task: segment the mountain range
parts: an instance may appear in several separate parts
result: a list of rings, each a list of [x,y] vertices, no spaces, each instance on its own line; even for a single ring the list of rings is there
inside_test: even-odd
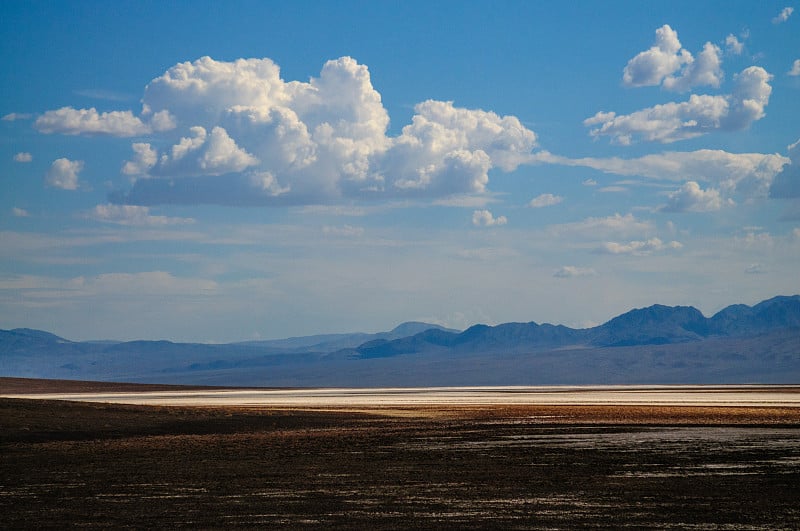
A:
[[[276,340],[218,344],[178,343],[166,341],[70,341],[44,331],[26,329],[0,330],[0,376],[239,386],[402,386],[579,384],[800,383],[800,295],[775,297],[752,306],[732,305],[707,318],[695,307],[655,305],[629,311],[593,328],[575,329],[560,325],[530,323],[507,323],[494,326],[475,325],[462,332],[420,322],[405,323],[388,332],[319,335]]]

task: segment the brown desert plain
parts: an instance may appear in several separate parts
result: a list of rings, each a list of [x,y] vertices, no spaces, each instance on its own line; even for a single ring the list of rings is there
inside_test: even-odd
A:
[[[382,405],[327,405],[324,400],[296,405],[138,405],[51,399],[49,394],[111,394],[212,392],[216,389],[0,378],[0,463],[0,528],[182,528],[497,529],[560,529],[599,528],[800,529],[800,388],[793,386],[701,390],[710,393],[740,393],[744,404],[763,393],[777,393],[790,399],[780,405],[677,405],[666,403],[544,403],[394,402]]]

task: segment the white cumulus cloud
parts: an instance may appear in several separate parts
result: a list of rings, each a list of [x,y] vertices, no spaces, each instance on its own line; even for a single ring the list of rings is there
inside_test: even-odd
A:
[[[596,126],[589,133],[594,137],[609,136],[614,143],[628,145],[637,140],[652,142],[670,143],[703,135],[713,131],[733,131],[745,129],[752,123],[763,118],[772,89],[769,83],[772,76],[760,67],[752,66],[745,69],[735,77],[735,87],[730,95],[702,95],[692,94],[687,101],[661,104],[626,115],[618,115],[612,112],[599,112],[583,122],[586,127]]]
[[[725,40],[726,49],[729,54],[734,55],[741,55],[744,49],[744,44],[737,37],[730,33]]]
[[[636,87],[661,85],[668,90],[683,92],[693,87],[705,85],[719,87],[723,74],[721,68],[720,49],[710,42],[705,44],[703,49],[696,58],[688,51],[682,48],[677,32],[667,24],[656,30],[656,40],[651,48],[638,54],[628,62],[623,72],[623,83],[627,86]]]
[[[539,208],[556,205],[563,201],[563,197],[548,193],[544,193],[534,198],[529,202],[528,206],[532,208]]]
[[[123,174],[130,175],[144,175],[158,162],[158,152],[148,143],[135,143],[131,145],[134,152],[133,159],[125,162],[121,170]]]
[[[624,243],[614,242],[605,242],[598,250],[598,252],[612,254],[647,255],[656,252],[671,249],[680,249],[683,245],[678,241],[663,242],[660,238],[656,237],[641,241],[637,240]]]
[[[734,204],[731,199],[724,200],[721,196],[719,190],[709,188],[704,191],[696,181],[688,181],[682,187],[668,195],[668,203],[659,209],[665,212],[708,212],[720,210],[724,206]]]
[[[696,86],[704,86],[719,87],[723,77],[723,73],[721,67],[721,51],[717,46],[707,41],[702,51],[698,53],[697,57],[686,65],[678,77],[669,76],[663,80],[663,85],[666,89],[679,92],[685,92]]]
[[[26,163],[31,162],[33,159],[31,153],[27,152],[19,152],[14,155],[13,159],[15,162]]]
[[[211,175],[213,176],[242,171],[259,163],[258,159],[249,154],[237,145],[224,128],[216,126],[208,134],[203,127],[195,126],[190,129],[191,136],[184,137],[168,151],[162,154],[155,167],[150,170],[152,174],[162,176],[186,176]],[[141,146],[139,151],[134,150],[146,165],[152,152]],[[131,164],[138,166],[137,157]]]
[[[489,210],[474,210],[472,217],[472,224],[477,227],[484,227],[501,226],[507,224],[507,218],[504,216],[495,217]]]
[[[113,111],[99,113],[95,108],[83,109],[77,109],[70,107],[63,107],[56,110],[47,111],[34,122],[34,126],[38,131],[48,134],[58,133],[68,135],[105,135],[121,137],[128,137],[168,130],[175,127],[174,121],[167,111],[154,114],[149,123],[144,122],[130,111]]]
[[[629,159],[616,157],[606,158],[580,158],[574,159],[541,152],[534,155],[538,162],[588,167],[608,173],[625,176],[638,176],[655,179],[682,182],[688,180],[714,183],[717,187],[730,191],[736,190],[752,197],[766,196],[774,179],[785,167],[792,162],[791,158],[776,154],[746,153],[730,153],[725,151],[704,149],[690,152],[665,152]]]
[[[797,59],[793,62],[792,66],[788,72],[788,75],[793,76],[800,76],[800,59]]]
[[[59,158],[54,161],[46,174],[46,184],[52,187],[67,190],[77,190],[79,183],[79,173],[84,169],[84,162],[79,160],[73,161],[66,158]]]
[[[688,51],[683,50],[677,34],[668,24],[656,29],[656,39],[654,45],[649,49],[638,54],[629,61],[623,72],[623,81],[625,85],[634,87],[659,85],[666,77],[677,71],[680,67],[688,62],[691,55]]]
[[[134,177],[131,190],[115,194],[115,201],[145,205],[164,203],[280,204],[321,204],[346,198],[418,197],[438,199],[461,195],[485,195],[492,169],[508,172],[529,161],[536,144],[536,135],[513,116],[500,116],[487,110],[459,108],[451,102],[430,100],[417,104],[411,121],[395,138],[387,135],[389,118],[378,91],[373,87],[368,68],[348,56],[326,62],[319,75],[306,81],[285,81],[278,66],[270,58],[220,61],[205,57],[173,66],[146,86],[139,117],[128,111],[105,113],[67,108],[48,112],[36,122],[40,131],[74,134],[104,134],[148,136],[147,140],[132,144],[133,156],[122,164],[122,173]],[[180,136],[165,136],[160,131],[175,128]]]

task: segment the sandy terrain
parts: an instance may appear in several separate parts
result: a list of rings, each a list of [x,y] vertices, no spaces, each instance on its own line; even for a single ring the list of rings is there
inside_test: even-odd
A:
[[[79,384],[54,381],[50,384],[39,382],[30,385],[35,391],[27,390],[24,380],[6,383],[0,378],[0,396],[127,404],[185,406],[331,408],[368,408],[537,405],[580,406],[679,406],[800,407],[800,386],[623,386],[573,387],[567,386],[515,387],[442,387],[408,388],[235,389],[148,386],[140,388],[127,384],[94,384],[83,382]]]
[[[150,528],[179,527],[438,529],[510,529],[651,528],[798,529],[800,520],[800,408],[793,406],[728,406],[506,403],[417,404],[397,403],[368,406],[154,406],[0,398],[0,510],[5,528]],[[85,386],[80,391],[132,393],[129,389]],[[749,394],[796,393],[796,389],[753,389]],[[77,390],[39,382],[48,392]],[[0,380],[2,393],[10,393],[8,382]],[[147,390],[162,396],[164,388]]]

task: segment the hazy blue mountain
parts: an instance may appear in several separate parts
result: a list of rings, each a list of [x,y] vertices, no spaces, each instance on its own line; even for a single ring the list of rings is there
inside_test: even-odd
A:
[[[530,351],[561,348],[616,347],[657,344],[670,344],[704,340],[716,336],[750,336],[784,328],[800,328],[800,295],[788,297],[776,297],[753,306],[739,305],[727,307],[709,319],[694,307],[656,305],[627,312],[597,327],[586,329],[574,329],[558,325],[530,323],[508,323],[495,326],[476,325],[460,333],[446,333],[430,331],[392,341],[373,341],[360,345],[351,354],[356,357],[371,358],[438,350],[445,348],[460,351],[503,352]]]
[[[727,307],[716,314],[709,321],[709,329],[712,334],[729,336],[748,335],[788,327],[800,327],[800,296],[778,296],[760,303],[752,307],[740,304]]]
[[[430,329],[434,329],[457,332],[437,325],[420,322],[404,322],[388,332],[370,333],[347,333],[316,335],[275,340],[255,341],[243,342],[242,345],[254,346],[285,350],[305,349],[321,352],[330,352],[341,349],[353,348],[370,341],[379,340],[392,340],[413,335]]]
[[[0,376],[11,376],[191,384],[286,386],[373,386],[658,383],[800,383],[800,295],[776,297],[751,306],[733,304],[707,319],[695,307],[655,305],[630,311],[594,328],[574,329],[559,325],[530,323],[506,323],[495,326],[477,325],[460,332],[425,323],[407,322],[390,331],[374,334],[330,334],[280,340],[219,344],[176,343],[167,341],[73,342],[43,331],[26,329],[0,330]]]
[[[632,310],[613,319],[602,325],[591,330],[590,335],[592,344],[598,346],[623,346],[653,344],[664,344],[698,340],[708,336],[708,321],[699,310],[692,307],[654,305],[646,308]]]

